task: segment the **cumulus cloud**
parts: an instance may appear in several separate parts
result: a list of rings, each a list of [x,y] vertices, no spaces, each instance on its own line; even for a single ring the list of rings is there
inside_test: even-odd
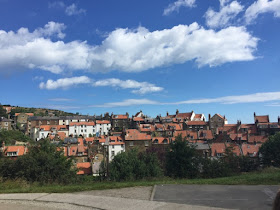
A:
[[[208,65],[213,66],[220,65],[228,62],[245,61],[249,61],[255,59],[254,54],[257,48],[258,39],[254,37],[247,31],[245,27],[230,27],[217,31],[211,29],[207,30],[195,23],[189,25],[179,25],[172,28],[151,32],[142,26],[134,30],[120,28],[113,31],[106,37],[100,45],[93,46],[81,41],[64,42],[61,40],[52,41],[53,38],[61,39],[66,35],[62,32],[66,25],[59,23],[50,22],[44,27],[31,32],[26,28],[21,28],[17,32],[0,30],[0,72],[11,72],[16,70],[37,69],[45,70],[58,74],[67,71],[75,71],[80,70],[90,72],[103,72],[117,70],[127,72],[139,72],[153,68],[176,64],[180,64],[189,61],[194,61],[200,66]]]
[[[154,105],[159,103],[156,101],[151,100],[147,99],[129,99],[119,102],[106,103],[102,105],[93,105],[89,107],[102,107],[100,108],[107,107],[120,107],[129,106],[146,105]]]
[[[205,14],[206,22],[207,26],[208,26],[211,28],[215,28],[224,27],[230,25],[230,23],[244,8],[239,2],[235,1],[233,1],[229,4],[226,4],[229,2],[226,0],[220,0],[220,10],[219,12],[215,12],[212,8],[209,8]]]
[[[86,10],[84,9],[78,9],[76,5],[76,4],[73,3],[73,4],[67,7],[66,6],[65,13],[69,16],[70,16],[82,14],[86,14]]]
[[[136,89],[131,91],[134,93],[143,94],[154,92],[158,92],[163,90],[163,88],[162,87],[158,87],[153,84],[146,82],[138,82],[134,80],[122,80],[114,78],[109,78],[111,79],[106,79],[97,81],[93,83],[93,86],[97,86],[95,87],[101,86],[105,87],[103,86],[119,87],[125,89]]]
[[[46,83],[42,82],[40,83],[39,88],[41,89],[45,89],[52,90],[60,88],[65,89],[82,84],[87,84],[91,83],[91,79],[85,76],[81,76],[79,77],[66,78],[55,80],[57,81],[51,80],[47,80],[47,82]]]
[[[212,98],[199,99],[189,100],[173,103],[170,104],[198,104],[215,103],[230,104],[245,103],[249,103],[264,102],[280,100],[280,92],[265,92],[263,93],[257,93],[245,95],[228,96],[216,98]]]
[[[178,12],[180,7],[194,7],[195,5],[195,1],[197,0],[177,0],[176,2],[169,4],[167,8],[164,9],[163,15],[168,15],[175,11],[177,11]]]
[[[245,17],[247,24],[249,24],[257,18],[260,14],[269,12],[274,14],[274,16],[279,18],[280,16],[280,1],[278,0],[270,0],[272,1],[266,0],[258,0],[248,7],[245,13]]]

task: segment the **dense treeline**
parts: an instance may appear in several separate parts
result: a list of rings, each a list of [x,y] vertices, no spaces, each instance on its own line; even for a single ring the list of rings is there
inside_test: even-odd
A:
[[[25,180],[29,182],[50,183],[71,183],[75,181],[77,177],[76,171],[73,167],[72,160],[65,157],[62,151],[58,151],[55,145],[51,144],[48,140],[42,140],[34,145],[29,147],[29,151],[26,155],[20,156],[15,160],[13,160],[6,158],[0,158],[0,175],[4,181],[8,179],[21,179]]]
[[[273,166],[280,167],[280,133],[270,137],[270,139],[260,147],[261,158],[251,158],[247,156],[236,156],[233,152],[233,148],[228,147],[223,157],[216,159],[205,158],[200,155],[195,148],[180,136],[176,137],[175,141],[171,143],[169,148],[165,150],[159,149],[149,149],[145,152],[139,153],[135,150],[130,151],[116,155],[112,162],[110,164],[110,178],[115,181],[132,180],[163,176],[167,176],[175,178],[213,178],[230,176],[239,174],[243,172],[249,172],[258,170],[264,167]]]

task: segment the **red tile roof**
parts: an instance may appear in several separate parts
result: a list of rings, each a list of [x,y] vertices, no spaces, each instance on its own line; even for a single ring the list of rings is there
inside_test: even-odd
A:
[[[153,137],[152,139],[152,143],[156,144],[169,144],[169,139],[166,137]],[[156,142],[157,140],[157,143]]]
[[[249,138],[248,142],[251,143],[256,143],[254,142],[259,143],[265,143],[268,139],[268,137],[266,136],[254,135],[250,135]]]
[[[78,125],[76,126],[84,125],[91,126],[95,126],[95,123],[93,122],[72,122],[71,121],[70,126]]]
[[[188,113],[179,113],[176,115],[176,119],[177,118],[190,119],[192,115],[192,112]]]
[[[96,120],[96,124],[110,124],[111,122],[107,120]]]
[[[257,156],[259,149],[261,145],[262,144],[251,145],[253,144],[242,144],[242,149],[243,155],[246,155],[244,156],[248,155]]]
[[[56,129],[58,131],[62,129],[65,129],[66,131],[67,127],[66,125],[42,125],[38,128],[45,130],[43,131],[51,131],[51,129]]]
[[[79,171],[77,173],[78,175],[87,174],[92,174],[92,170],[91,163],[89,162],[84,162],[82,163],[77,163],[77,167]]]
[[[126,115],[113,115],[112,119],[118,119],[116,120],[121,119],[128,119],[128,116]]]
[[[261,116],[255,116],[255,122],[258,121],[260,123],[269,123],[269,116],[268,115],[265,115]]]
[[[202,116],[202,114],[195,114],[194,118],[199,118],[199,120]]]
[[[140,124],[139,130],[142,132],[150,132],[155,131],[155,126],[151,124]]]
[[[144,121],[144,119],[140,117],[135,117],[134,116],[133,121],[138,121],[136,122],[140,121]]]
[[[217,156],[217,153],[224,154],[225,152],[226,147],[224,143],[212,143],[211,146],[211,156]]]
[[[206,125],[206,122],[204,121],[189,121],[185,124],[190,125]]]
[[[26,150],[25,151],[25,146],[7,146],[4,148],[5,154],[6,156],[8,152],[17,152],[17,156],[20,156],[25,154]]]
[[[138,130],[134,129],[127,129],[126,131],[125,140],[151,140],[151,135],[147,135],[146,133],[140,133]]]

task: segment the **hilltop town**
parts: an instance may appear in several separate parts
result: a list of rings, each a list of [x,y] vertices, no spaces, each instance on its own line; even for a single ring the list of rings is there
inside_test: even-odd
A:
[[[98,116],[79,115],[57,116],[50,110],[45,116],[36,116],[32,113],[24,112],[11,114],[15,107],[9,106],[2,106],[6,111],[7,117],[1,117],[0,122],[0,130],[19,130],[34,141],[39,141],[42,139],[48,139],[63,151],[65,156],[70,157],[75,157],[75,163],[78,169],[78,174],[89,174],[98,175],[101,164],[103,160],[111,161],[119,153],[127,151],[137,147],[139,151],[145,151],[148,147],[165,148],[174,141],[176,136],[181,135],[201,153],[204,157],[215,158],[223,157],[228,147],[233,148],[233,153],[238,156],[242,155],[254,158],[258,157],[258,152],[261,145],[268,140],[268,136],[280,131],[280,118],[275,122],[271,122],[268,115],[260,116],[252,112],[252,124],[243,124],[240,120],[235,124],[228,124],[226,117],[219,114],[205,116],[204,114],[195,113],[194,111],[181,113],[178,109],[175,113],[169,114],[167,111],[166,116],[159,116],[152,118],[145,115],[141,110],[134,115],[108,113]],[[19,156],[27,154],[29,142],[25,142],[17,141],[9,145],[3,141],[1,148],[5,156],[15,159]]]

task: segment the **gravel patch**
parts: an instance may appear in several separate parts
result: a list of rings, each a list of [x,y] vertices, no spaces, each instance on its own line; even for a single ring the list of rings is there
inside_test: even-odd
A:
[[[125,198],[143,200],[150,200],[150,198],[153,188],[154,187],[151,186],[147,187],[133,187],[117,189],[99,190],[88,191],[76,192],[75,194],[89,195],[100,196],[112,197]]]

